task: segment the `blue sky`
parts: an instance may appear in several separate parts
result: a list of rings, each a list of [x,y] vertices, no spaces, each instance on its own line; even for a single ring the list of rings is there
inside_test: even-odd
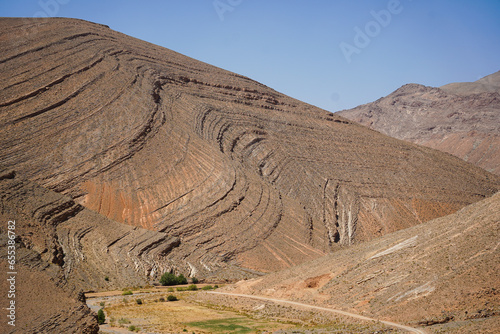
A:
[[[390,93],[405,83],[418,83],[431,86],[440,86],[451,82],[472,81],[500,70],[500,0],[338,0],[166,0],[162,1],[68,0],[0,0],[0,16],[51,16],[79,18],[108,25],[113,29],[173,50],[202,61],[249,77],[288,95],[333,112],[373,101]]]

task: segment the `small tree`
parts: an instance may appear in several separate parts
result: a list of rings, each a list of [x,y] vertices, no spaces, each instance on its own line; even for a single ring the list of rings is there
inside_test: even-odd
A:
[[[178,277],[172,273],[168,272],[164,274],[161,277],[159,282],[164,286],[178,285],[183,284],[187,284],[188,282],[186,277],[182,274],[181,273]]]
[[[192,277],[191,280],[193,284],[198,284],[199,282],[199,281],[196,277]]]
[[[162,286],[176,285],[177,283],[177,278],[174,274],[170,273],[166,273],[162,275],[160,279],[160,284],[164,285]]]
[[[186,278],[183,274],[180,274],[177,278],[177,284],[187,284],[188,282]]]
[[[99,309],[97,315],[99,325],[100,324],[104,324],[105,320],[105,315],[103,309]]]

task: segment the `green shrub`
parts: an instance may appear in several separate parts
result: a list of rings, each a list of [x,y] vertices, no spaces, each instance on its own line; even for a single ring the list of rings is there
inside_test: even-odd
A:
[[[128,320],[129,319],[124,318],[120,318],[118,321],[119,324],[129,324],[132,322]]]
[[[172,295],[168,295],[167,300],[170,301],[176,301],[178,300],[176,296]]]
[[[141,299],[136,299],[136,303],[139,305],[142,305],[143,303]]]
[[[186,278],[182,273],[178,276],[177,276],[172,273],[168,272],[164,274],[161,277],[159,282],[164,286],[169,286],[176,285],[187,284],[188,282]]]
[[[175,285],[177,284],[177,278],[174,274],[170,273],[166,273],[162,275],[159,282],[164,286]]]
[[[182,291],[186,291],[188,289],[185,287],[177,287],[176,290],[180,292]]]
[[[105,315],[103,309],[99,309],[97,315],[99,325],[100,324],[104,324],[105,320]]]
[[[103,302],[100,302],[100,305],[103,309],[105,306],[105,302],[101,301]]]
[[[133,332],[135,331],[137,332],[141,329],[133,325],[132,325],[128,327],[128,330]]]
[[[199,282],[199,281],[196,277],[192,277],[194,278],[191,278],[192,283],[194,284],[198,284]]]
[[[104,281],[109,281],[109,277],[107,276],[106,275],[104,279],[106,280]]]
[[[170,287],[170,288],[167,289],[168,292],[174,292],[174,289]]]
[[[132,295],[133,293],[133,292],[129,290],[126,290],[122,292],[122,295]]]
[[[183,284],[187,284],[188,282],[186,278],[183,274],[180,274],[177,278],[177,284],[181,285]]]
[[[215,288],[211,285],[208,285],[201,288],[203,290],[212,290]]]
[[[197,291],[198,289],[196,285],[194,284],[192,284],[188,286],[187,289],[189,291]]]
[[[161,297],[160,299],[159,297],[159,302],[165,302],[165,298]]]

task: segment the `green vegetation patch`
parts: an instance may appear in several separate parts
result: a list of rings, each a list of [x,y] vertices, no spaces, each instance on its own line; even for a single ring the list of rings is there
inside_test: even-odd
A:
[[[188,282],[184,275],[182,274],[181,273],[178,277],[172,273],[166,272],[168,273],[163,274],[159,281],[161,285],[166,286],[178,285],[187,284]]]
[[[255,333],[256,328],[249,324],[249,319],[244,317],[238,317],[236,318],[216,319],[204,321],[187,323],[185,324],[191,327],[196,327],[204,330],[208,330],[217,333]]]

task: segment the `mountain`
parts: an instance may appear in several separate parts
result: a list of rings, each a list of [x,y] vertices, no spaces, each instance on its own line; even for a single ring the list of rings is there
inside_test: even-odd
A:
[[[471,83],[454,83],[437,88],[413,84],[406,85],[387,96],[376,101],[348,110],[341,111],[337,114],[393,137],[409,141],[446,152],[454,155],[500,176],[500,71]]]
[[[451,213],[466,205],[492,195],[499,189],[499,178],[440,152],[389,138],[345,119],[286,96],[248,78],[222,70],[171,51],[113,31],[105,26],[73,19],[2,19],[0,23],[2,44],[0,106],[0,165],[39,185],[71,197],[76,203],[121,223],[161,232],[181,242],[166,257],[180,270],[192,275],[208,275],[227,263],[258,271],[271,271],[301,263],[329,252],[339,245],[349,245]]]
[[[304,264],[259,278],[237,283],[231,291],[238,293],[263,295],[335,308],[379,319],[408,323],[414,326],[433,326],[433,332],[460,333],[494,333],[500,324],[498,295],[500,288],[498,277],[498,260],[500,256],[498,245],[500,226],[500,193],[489,198],[466,207],[451,215],[384,236],[378,239],[339,251]]]
[[[15,220],[18,272],[31,280],[20,282],[19,300],[33,305],[18,312],[29,332],[67,332],[72,323],[81,332],[96,333],[95,320],[83,303],[80,290],[100,290],[155,283],[166,270],[214,280],[233,280],[251,277],[304,263],[345,248],[446,215],[493,195],[500,187],[499,177],[450,155],[383,135],[339,116],[294,99],[243,76],[235,74],[114,31],[109,27],[79,20],[58,18],[45,19],[1,18],[0,23],[0,190],[0,215],[3,222]],[[7,226],[1,225],[0,260],[7,263]]]
[[[467,82],[453,83],[442,86],[440,88],[445,91],[450,93],[467,95],[472,94],[478,94],[488,92],[493,92],[500,93],[500,71],[499,71],[492,74],[482,78],[474,82]]]

